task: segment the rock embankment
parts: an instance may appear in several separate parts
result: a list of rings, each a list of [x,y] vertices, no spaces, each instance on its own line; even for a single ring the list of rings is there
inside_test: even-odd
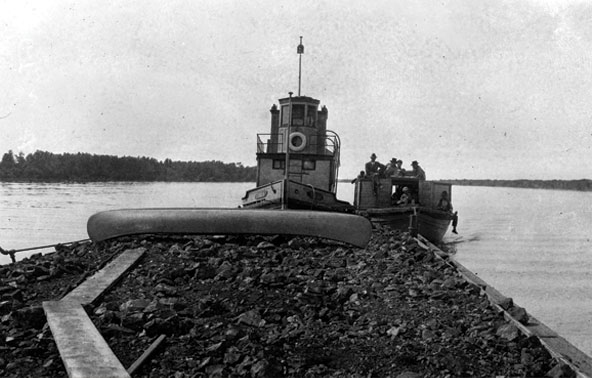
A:
[[[148,250],[140,263],[97,303],[86,308],[93,321],[124,366],[129,367],[162,334],[166,338],[156,352],[135,372],[134,376],[162,377],[461,377],[574,376],[573,372],[552,358],[536,338],[523,336],[494,309],[476,287],[463,281],[454,269],[421,247],[408,234],[378,229],[366,249],[351,248],[342,244],[311,238],[257,237],[237,237],[233,236],[126,239],[98,245],[90,244],[61,248],[54,254],[30,258],[13,265],[0,267],[0,375],[48,377],[67,376],[41,307],[42,301],[59,299],[69,290],[116,255],[129,248],[143,247]]]

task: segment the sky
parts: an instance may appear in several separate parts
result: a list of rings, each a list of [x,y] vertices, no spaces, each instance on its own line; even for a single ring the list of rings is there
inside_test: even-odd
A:
[[[384,164],[393,157],[403,160],[406,168],[416,159],[431,179],[569,179],[592,178],[588,164],[592,157],[592,3],[585,1],[512,0],[404,1],[303,0],[243,1],[218,0],[34,1],[0,1],[0,154],[11,150],[27,154],[39,150],[61,153],[87,153],[192,161],[218,160],[256,166],[256,134],[270,132],[270,108],[278,99],[298,90],[298,56],[295,49],[302,35],[306,53],[302,56],[302,94],[319,99],[329,110],[328,128],[341,135],[341,178],[355,177],[373,151]]]

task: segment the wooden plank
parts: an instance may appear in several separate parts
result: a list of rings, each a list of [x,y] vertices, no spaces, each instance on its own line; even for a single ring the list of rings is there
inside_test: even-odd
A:
[[[592,376],[592,361],[590,357],[574,346],[568,341],[562,337],[556,337],[554,338],[544,338],[540,341],[561,356],[562,356],[571,364],[577,368],[582,373],[588,376]]]
[[[536,318],[529,313],[529,321],[526,326],[532,334],[536,335],[540,338],[552,338],[559,337],[556,331],[553,330],[547,326],[541,321]]]
[[[143,354],[126,370],[131,375],[133,375],[135,371],[139,369],[143,363],[147,360],[162,343],[166,336],[164,334],[159,336]]]
[[[62,301],[66,301],[77,302],[84,305],[93,303],[107,290],[120,279],[122,275],[126,272],[142,257],[146,250],[145,248],[137,248],[124,251],[106,266],[82,283],[63,298]]]
[[[452,265],[457,268],[457,269],[462,276],[467,280],[472,283],[478,286],[482,289],[484,289],[489,286],[488,285],[487,283],[475,274],[469,270],[461,264],[456,261],[450,260]]]
[[[465,279],[479,286],[485,293],[488,297],[489,301],[501,311],[504,311],[504,314],[507,319],[515,323],[525,333],[529,335],[535,335],[539,337],[558,337],[558,334],[536,318],[529,314],[529,322],[525,325],[518,322],[504,309],[499,305],[509,299],[497,290],[488,284],[457,261],[453,261],[454,264]]]
[[[80,304],[75,302],[51,301],[42,303],[46,314],[47,320],[69,377],[78,378],[131,377],[109,347]]]
[[[349,214],[330,212],[298,210],[236,209],[162,208],[160,209],[125,209],[100,212],[90,217],[87,224],[88,234],[93,241],[101,241],[121,236],[155,233],[178,234],[247,234],[272,235],[276,234],[314,236],[340,241],[364,248],[371,237],[372,227],[370,221],[363,217]]]

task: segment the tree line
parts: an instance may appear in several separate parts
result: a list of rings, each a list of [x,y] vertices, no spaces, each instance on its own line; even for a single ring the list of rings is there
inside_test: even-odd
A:
[[[85,153],[69,153],[57,154],[45,151],[38,151],[26,155],[21,152],[15,155],[11,149],[2,156],[0,163],[0,181],[74,181],[79,182],[102,181],[154,181],[187,182],[254,182],[256,178],[256,167],[246,167],[239,163],[224,163],[220,161],[189,162],[168,159],[161,161],[146,157],[139,157],[100,155]]]
[[[587,179],[571,180],[528,180],[524,179],[516,180],[498,180],[480,179],[476,180],[468,179],[464,179],[460,180],[441,180],[444,182],[461,186],[478,186],[501,187],[526,188],[546,189],[557,190],[592,191],[592,180]]]

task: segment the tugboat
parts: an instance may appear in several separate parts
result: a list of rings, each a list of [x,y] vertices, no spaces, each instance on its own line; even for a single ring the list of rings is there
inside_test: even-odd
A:
[[[279,99],[279,106],[275,104],[271,107],[271,129],[269,134],[257,134],[257,168],[256,187],[247,191],[242,200],[242,208],[285,209],[302,209],[328,211],[351,212],[355,210],[351,204],[336,198],[337,183],[340,160],[340,139],[337,133],[327,129],[328,109],[323,105],[319,111],[320,100],[300,95],[300,68],[298,95],[293,97],[293,93],[289,92],[289,97]],[[297,50],[301,64],[301,57],[304,51],[302,36]]]

